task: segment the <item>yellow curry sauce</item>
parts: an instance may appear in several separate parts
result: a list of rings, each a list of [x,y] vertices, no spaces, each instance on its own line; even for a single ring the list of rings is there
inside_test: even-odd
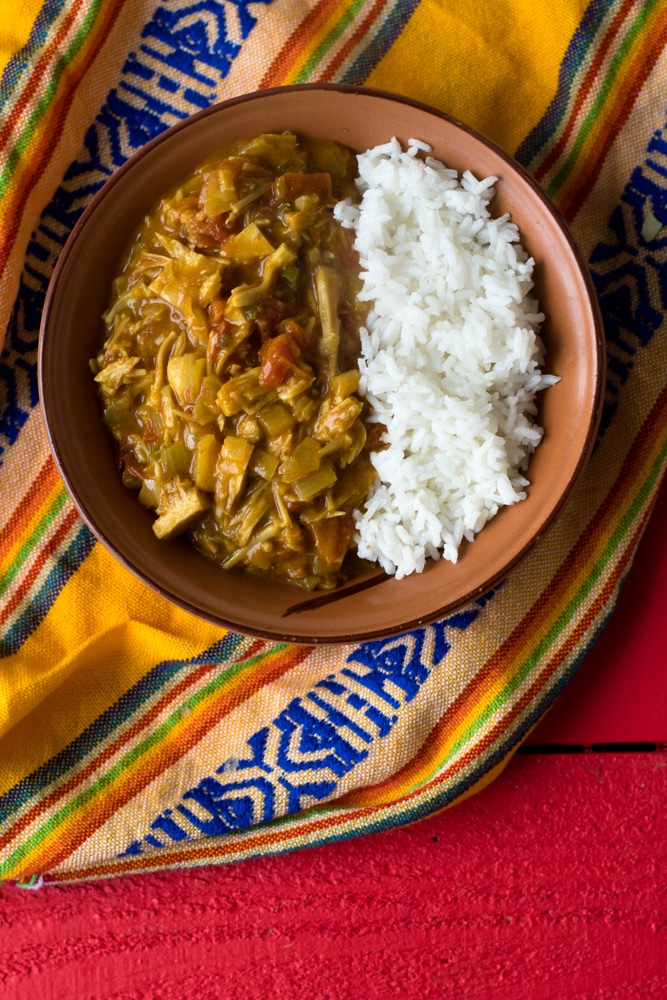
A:
[[[332,210],[338,199],[355,196],[355,154],[340,144],[283,133],[239,141],[204,164],[159,203],[141,225],[113,287],[113,298],[104,318],[107,339],[92,365],[101,394],[105,420],[119,445],[124,485],[138,490],[140,502],[155,510],[154,532],[162,539],[187,531],[200,551],[226,568],[237,566],[313,588],[331,588],[350,574],[354,560],[354,511],[362,505],[376,475],[368,457],[378,430],[365,424],[366,405],[358,393],[359,328],[364,316],[358,301],[358,265],[351,232],[334,220]]]

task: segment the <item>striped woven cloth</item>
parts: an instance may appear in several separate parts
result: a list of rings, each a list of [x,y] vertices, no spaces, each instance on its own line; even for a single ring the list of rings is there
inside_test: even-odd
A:
[[[173,867],[220,863],[348,838],[414,821],[460,800],[491,781],[578,668],[614,608],[665,468],[667,444],[667,351],[663,315],[667,292],[667,229],[647,241],[641,233],[647,213],[667,224],[667,2],[659,0],[505,0],[501,18],[493,0],[128,0],[0,0],[0,329],[5,335],[0,378],[0,879],[66,881]],[[401,92],[463,119],[518,158],[559,206],[587,260],[603,311],[610,363],[599,441],[584,478],[543,543],[491,594],[433,626],[391,640],[319,649],[275,644],[221,631],[166,603],[119,566],[82,524],[64,490],[47,447],[36,386],[36,356],[41,308],[56,258],[86,202],[125,159],[160,131],[216,101],[259,88],[309,81],[339,81]]]

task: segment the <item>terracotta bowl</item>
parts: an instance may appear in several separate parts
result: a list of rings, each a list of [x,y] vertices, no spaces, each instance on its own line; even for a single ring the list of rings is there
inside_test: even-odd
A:
[[[253,93],[207,109],[158,136],[114,174],[82,215],[59,259],[47,297],[42,323],[39,370],[41,395],[50,441],[61,475],[81,515],[101,542],[130,570],[165,597],[201,617],[248,634],[303,643],[356,641],[398,634],[452,612],[498,583],[535,545],[560,512],[592,450],[599,418],[604,371],[604,352],[601,322],[587,269],[567,229],[546,196],[512,159],[465,125],[427,107],[390,94],[342,86],[310,85]],[[159,542],[150,527],[154,518],[121,483],[114,442],[102,421],[99,399],[88,365],[102,341],[101,316],[109,300],[111,276],[136,224],[164,191],[185,176],[211,152],[240,137],[285,129],[341,141],[359,152],[396,136],[403,141],[415,137],[430,142],[437,157],[455,169],[499,177],[493,210],[510,213],[521,229],[522,241],[536,261],[536,291],[547,318],[541,332],[549,355],[545,369],[563,379],[540,394],[540,419],[546,433],[529,466],[529,498],[500,512],[460,554],[459,563],[431,562],[423,573],[397,581],[378,570],[355,579],[334,591],[309,594],[296,586],[274,583],[235,571],[223,571],[196,552],[185,538]]]

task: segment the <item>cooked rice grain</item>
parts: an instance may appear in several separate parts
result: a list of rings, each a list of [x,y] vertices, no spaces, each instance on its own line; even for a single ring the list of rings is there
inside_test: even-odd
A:
[[[380,479],[357,520],[359,553],[399,579],[423,568],[427,558],[456,560],[464,538],[470,542],[499,508],[526,498],[526,466],[544,431],[535,424],[535,393],[559,379],[542,374],[543,352],[537,329],[544,318],[532,294],[534,263],[519,243],[519,231],[506,215],[492,218],[488,207],[494,195],[495,177],[478,180],[467,170],[461,176],[429,156],[427,144],[411,139],[406,150],[395,139],[358,156],[361,205],[341,201],[335,211],[342,224],[355,229],[362,274],[361,298],[370,304],[367,326],[362,332],[361,385],[372,409],[372,419],[386,426],[385,445],[373,458]]]

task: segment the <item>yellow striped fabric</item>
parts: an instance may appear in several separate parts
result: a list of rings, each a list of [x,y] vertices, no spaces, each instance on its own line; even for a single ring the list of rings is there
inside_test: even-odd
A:
[[[667,65],[667,4],[658,0],[506,0],[500,18],[492,0],[259,0],[161,0],[29,0],[0,2],[0,144],[0,330],[5,343],[0,365],[0,879],[67,881],[179,866],[220,863],[371,833],[416,820],[478,791],[493,779],[578,668],[611,613],[664,473],[667,456],[667,370],[662,303],[667,300],[667,229],[647,244],[640,230],[648,210],[667,225],[667,150],[664,93]],[[601,305],[610,361],[599,441],[584,478],[542,544],[495,591],[440,622],[392,640],[309,649],[227,633],[168,604],[127,573],[89,534],[63,488],[45,438],[35,377],[39,322],[49,277],[68,234],[89,199],[130,154],[166,128],[216,101],[260,88],[316,80],[388,89],[424,101],[471,124],[520,160],[560,207],[585,255]]]

